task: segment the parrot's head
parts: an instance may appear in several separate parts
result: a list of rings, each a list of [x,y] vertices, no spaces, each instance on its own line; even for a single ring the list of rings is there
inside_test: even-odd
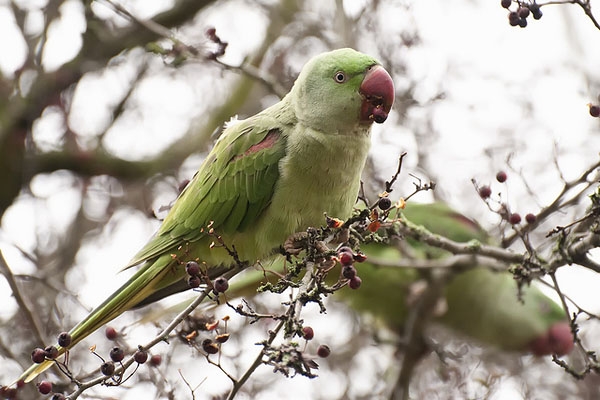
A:
[[[386,120],[394,101],[394,84],[389,74],[376,59],[349,48],[345,48],[321,54],[310,60],[303,68],[290,94],[296,114],[300,122],[314,129],[324,132],[347,132],[360,125],[370,125],[374,122],[382,123]]]

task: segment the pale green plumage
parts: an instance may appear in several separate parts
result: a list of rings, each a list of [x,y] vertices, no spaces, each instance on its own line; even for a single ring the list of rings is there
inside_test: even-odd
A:
[[[303,69],[291,92],[278,103],[255,116],[228,127],[223,133],[193,179],[175,203],[157,233],[133,258],[126,268],[141,265],[136,274],[72,330],[72,346],[97,329],[130,308],[185,288],[185,261],[196,260],[206,263],[211,280],[232,266],[233,258],[222,248],[208,248],[214,238],[206,234],[209,223],[230,247],[234,246],[241,260],[252,262],[269,256],[290,234],[324,224],[324,213],[344,218],[349,216],[358,192],[360,175],[369,149],[369,133],[372,120],[362,121],[361,104],[365,99],[359,90],[369,68],[379,63],[374,59],[350,49],[342,49],[315,57]],[[29,381],[53,363],[45,362],[27,369],[21,378]],[[347,78],[343,83],[336,82],[333,75],[342,70]]]

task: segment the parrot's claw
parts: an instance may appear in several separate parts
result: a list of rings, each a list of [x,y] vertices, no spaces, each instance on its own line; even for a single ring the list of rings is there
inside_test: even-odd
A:
[[[298,232],[289,236],[284,243],[283,248],[286,254],[295,256],[299,254],[303,250],[306,248],[308,235],[307,232]]]

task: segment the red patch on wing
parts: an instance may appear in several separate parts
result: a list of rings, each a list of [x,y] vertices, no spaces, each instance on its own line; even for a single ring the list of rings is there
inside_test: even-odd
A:
[[[278,129],[271,129],[263,139],[258,143],[253,145],[249,148],[242,154],[235,156],[231,161],[235,161],[242,158],[256,153],[262,150],[270,148],[277,142],[280,136],[280,133]]]

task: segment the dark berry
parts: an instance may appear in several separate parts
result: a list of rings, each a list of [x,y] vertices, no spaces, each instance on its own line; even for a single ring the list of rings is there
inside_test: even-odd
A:
[[[530,14],[530,9],[527,7],[523,7],[522,5],[517,11],[518,14],[520,18],[524,19],[528,17]]]
[[[111,340],[115,340],[118,336],[118,334],[115,328],[108,326],[105,330],[105,335],[107,339]]]
[[[31,354],[31,358],[33,362],[38,364],[43,362],[44,360],[45,362],[46,354],[45,350],[40,348],[37,348],[33,350]]]
[[[186,265],[186,270],[187,274],[191,276],[195,276],[200,275],[200,269],[199,264],[195,261],[188,261]]]
[[[348,279],[352,279],[356,277],[357,272],[354,266],[350,264],[351,265],[344,265],[342,268],[342,274],[344,278]]]
[[[513,11],[508,14],[509,23],[512,26],[516,26],[520,23],[519,22],[521,19],[516,11]]]
[[[506,172],[502,171],[500,171],[496,174],[496,178],[498,182],[502,183],[506,181],[507,180],[507,176]]]
[[[390,208],[392,203],[391,200],[387,197],[381,197],[378,202],[378,206],[380,209],[385,211],[386,210]]]
[[[205,339],[202,343],[202,347],[205,352],[209,354],[214,354],[218,353],[219,349],[218,345],[210,339]]]
[[[52,400],[66,400],[66,399],[65,395],[60,393],[55,393],[51,399]]]
[[[52,383],[48,381],[42,381],[37,384],[38,391],[40,392],[40,393],[45,395],[50,393],[52,390]]]
[[[304,339],[309,340],[313,339],[314,335],[314,331],[313,328],[309,326],[306,326],[302,328],[302,334]]]
[[[229,285],[227,278],[223,277],[219,277],[213,282],[213,286],[216,292],[221,293],[225,292],[228,289]]]
[[[124,358],[125,354],[123,349],[119,347],[113,347],[110,352],[109,354],[112,361],[117,362],[121,362]]]
[[[501,0],[501,6],[504,8],[509,8],[512,2],[512,0]]]
[[[158,354],[154,355],[152,355],[149,362],[151,366],[156,367],[160,366],[160,365],[162,362],[162,356]]]
[[[341,264],[345,266],[352,265],[352,264],[354,261],[354,257],[352,253],[350,252],[345,252],[338,253],[338,256]]]
[[[593,117],[599,117],[600,115],[600,106],[596,105],[589,104],[588,106],[589,108],[589,114]]]
[[[71,343],[72,339],[71,335],[67,332],[63,332],[59,334],[58,339],[58,344],[62,347],[68,347]]]
[[[58,349],[54,346],[49,346],[44,349],[46,358],[51,359],[55,359],[57,356],[58,358]]]
[[[202,282],[200,277],[196,275],[192,276],[191,275],[188,279],[188,285],[192,288],[197,288],[201,285],[201,281]]]
[[[367,260],[367,256],[363,253],[361,252],[357,252],[359,253],[354,254],[354,261],[361,263]]]
[[[492,192],[490,186],[488,186],[487,185],[479,188],[479,194],[482,199],[486,199],[490,197]]]
[[[518,24],[521,28],[525,28],[527,25],[527,20],[523,18],[521,18],[520,20],[519,18]]]
[[[526,214],[525,218],[527,222],[527,223],[532,224],[536,221],[536,215],[532,213],[527,213],[529,214]]]
[[[222,333],[224,334],[220,334],[215,337],[215,341],[219,343],[223,343],[227,342],[230,336],[230,334],[228,333]]]
[[[542,16],[543,14],[541,10],[539,5],[535,3],[529,5],[529,8],[535,20],[539,20]]]
[[[516,213],[512,213],[509,217],[509,223],[511,223],[513,225],[519,224],[521,222],[521,218],[520,214]]]
[[[137,363],[142,364],[146,362],[148,358],[148,354],[146,351],[142,350],[137,350],[134,355],[134,359]]]
[[[100,368],[100,369],[103,375],[107,376],[111,376],[114,374],[115,370],[115,365],[112,361],[108,361],[103,363],[102,364]]]
[[[317,355],[322,358],[325,358],[329,356],[331,352],[329,346],[322,344],[324,345],[320,345],[317,350]]]
[[[352,289],[357,289],[361,287],[362,281],[360,277],[358,276],[354,276],[349,282],[349,287]]]

